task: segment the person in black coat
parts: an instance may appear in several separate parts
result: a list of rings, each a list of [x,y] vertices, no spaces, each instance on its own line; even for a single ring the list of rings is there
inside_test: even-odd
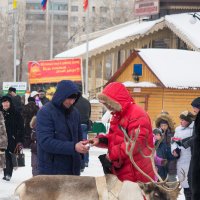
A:
[[[28,100],[28,104],[24,106],[23,110],[22,111],[22,116],[24,120],[25,135],[24,136],[24,145],[23,143],[24,148],[30,148],[31,140],[31,136],[32,130],[30,126],[30,123],[33,117],[34,116],[36,115],[39,109],[40,108],[36,105],[35,100],[33,97],[29,97]]]
[[[192,176],[191,174],[192,182],[192,200],[200,200],[200,97],[198,97],[194,99],[191,104],[193,107],[194,112],[197,114],[196,117],[194,124],[194,135],[193,146],[191,164],[191,170]]]
[[[13,105],[11,98],[7,96],[3,96],[1,99],[1,102],[0,111],[2,111],[4,117],[7,135],[8,141],[8,146],[5,152],[6,158],[6,167],[4,170],[4,175],[3,179],[8,181],[11,179],[13,171],[13,166],[12,162],[11,153],[14,153],[15,150],[18,145],[19,150],[23,148],[23,145],[22,145],[24,137],[24,124],[23,119],[20,113],[16,111]]]
[[[11,98],[13,104],[15,109],[17,112],[21,112],[23,108],[23,107],[22,103],[21,98],[20,96],[16,94],[16,88],[12,87],[11,86],[8,90],[8,92],[7,96]]]
[[[80,114],[81,122],[81,127],[83,135],[83,140],[87,140],[88,132],[90,128],[90,123],[91,109],[91,105],[89,101],[81,95],[78,100],[75,104],[75,106],[78,110]],[[83,159],[81,163],[81,172],[83,172],[85,167],[88,167],[89,161],[89,152],[85,154],[84,153]]]
[[[44,105],[49,102],[49,100],[46,96],[46,94],[44,90],[41,89],[37,92],[39,93],[39,98],[42,104],[43,105]]]

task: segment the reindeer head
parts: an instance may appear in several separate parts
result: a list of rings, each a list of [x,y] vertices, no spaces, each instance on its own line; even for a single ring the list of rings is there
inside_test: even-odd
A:
[[[180,192],[181,188],[179,188],[170,192],[165,189],[164,188],[159,186],[155,183],[149,182],[151,183],[139,183],[140,188],[142,189],[145,194],[146,198],[150,200],[175,200],[177,199]]]

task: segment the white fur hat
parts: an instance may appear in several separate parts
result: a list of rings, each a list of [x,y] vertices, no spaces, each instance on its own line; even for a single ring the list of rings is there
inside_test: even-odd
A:
[[[30,95],[30,97],[33,97],[39,94],[37,91],[32,91]]]

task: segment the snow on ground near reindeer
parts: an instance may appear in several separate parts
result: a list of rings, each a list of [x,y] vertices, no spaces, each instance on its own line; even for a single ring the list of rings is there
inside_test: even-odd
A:
[[[32,177],[31,158],[31,154],[29,149],[24,149],[25,156],[26,162],[26,166],[24,167],[19,168],[13,172],[13,175],[11,180],[9,181],[2,180],[3,174],[3,173],[1,170],[0,175],[0,200],[11,200],[18,199],[13,196],[16,187],[23,181]],[[84,172],[80,175],[85,176],[101,176],[104,174],[100,163],[98,159],[98,156],[101,154],[105,153],[106,151],[105,149],[95,148],[97,147],[92,147],[90,150],[90,158],[89,167],[87,168],[85,168]],[[178,200],[185,200],[183,194],[181,194]]]

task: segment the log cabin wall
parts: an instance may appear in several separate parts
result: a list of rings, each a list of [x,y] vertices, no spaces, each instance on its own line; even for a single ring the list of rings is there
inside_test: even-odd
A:
[[[90,120],[91,118],[92,122],[98,121],[102,121],[101,120],[103,113],[103,108],[102,104],[98,103],[91,103],[91,115]]]
[[[162,111],[166,111],[171,115],[174,120],[176,127],[180,124],[179,116],[182,111],[187,110],[192,111],[191,103],[193,99],[199,96],[200,96],[200,90],[177,89],[175,89],[153,88],[128,88],[128,89],[135,100],[137,104],[138,104],[145,109],[148,113],[152,121],[153,126],[154,126],[154,122],[157,115]],[[136,91],[138,92],[133,92]]]
[[[162,27],[165,25],[159,25],[161,26],[157,28],[158,30],[148,34],[140,37],[140,38],[135,37],[131,38],[129,42],[111,49],[107,49],[106,51],[91,57],[91,61],[89,67],[89,78],[88,82],[90,97],[90,99],[96,97],[99,92],[102,91],[103,87],[107,82],[112,75],[118,70],[122,63],[124,63],[130,54],[135,49],[144,48],[142,47],[149,48],[157,48],[160,46],[158,45],[163,45],[163,40],[166,48],[179,48],[175,45],[177,44],[176,40],[179,39],[175,36],[173,32],[166,27]],[[111,65],[111,72],[110,77],[105,77],[106,67],[106,56],[110,56],[112,58]],[[131,74],[129,74],[129,77],[132,81],[131,77]]]
[[[135,57],[123,72],[124,73],[121,73],[119,77],[118,77],[116,81],[120,82],[133,81],[133,75],[132,77],[133,72],[133,68],[134,64],[140,64],[141,62],[142,66],[142,75],[143,76],[139,77],[139,81],[141,82],[143,81],[155,83],[160,83],[159,79],[153,74],[152,73],[149,68],[146,67],[146,63],[144,63],[138,56],[136,57]]]
[[[181,111],[188,109],[191,110],[190,102],[196,97],[200,95],[200,90],[189,90],[168,89],[164,88],[158,77],[155,76],[142,60],[138,56],[131,61],[131,62],[115,81],[124,82],[129,81],[133,81],[133,65],[136,63],[141,63],[143,68],[143,73],[141,77],[139,77],[139,83],[144,81],[154,83],[159,86],[156,88],[135,88],[136,92],[132,92],[132,94],[135,98],[138,103],[142,105],[148,112],[153,122],[156,115],[160,113],[162,110],[167,111],[171,114],[175,121],[177,126],[179,123],[179,119],[178,117]],[[131,38],[129,42],[111,49],[108,48],[105,52],[96,55],[92,57],[92,66],[89,66],[89,72],[91,69],[91,76],[89,76],[89,84],[90,98],[96,97],[98,93],[102,91],[103,87],[108,80],[105,76],[106,68],[106,56],[110,56],[112,61],[111,64],[111,76],[120,68],[121,63],[125,61],[133,50],[139,48],[149,48],[153,47],[154,48],[158,47],[160,41],[164,42],[166,46],[165,48],[173,48],[178,49],[182,47],[178,44],[182,41],[170,30],[166,26],[159,29],[158,30],[140,37],[141,38]],[[185,49],[191,49],[186,44],[185,45]],[[102,116],[96,116],[95,119],[100,119]],[[134,90],[134,87],[129,90]]]

